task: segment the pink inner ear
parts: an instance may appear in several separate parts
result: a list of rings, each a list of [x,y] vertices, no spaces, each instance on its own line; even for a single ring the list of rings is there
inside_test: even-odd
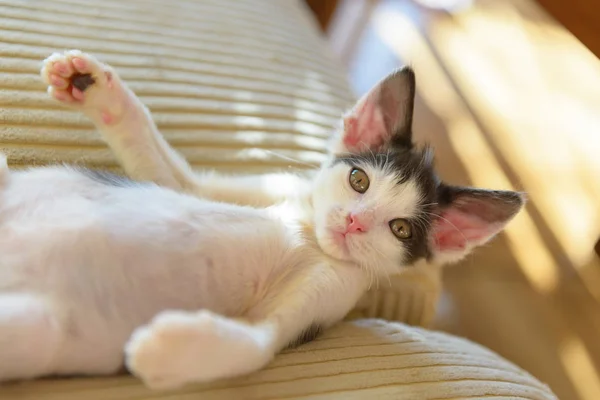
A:
[[[472,214],[465,213],[459,209],[451,208],[441,213],[441,217],[434,223],[433,230],[433,244],[436,251],[457,251],[464,250],[468,247],[482,244],[494,235],[501,228],[501,224],[486,221]]]
[[[345,118],[344,125],[345,130],[343,140],[344,145],[351,150],[360,150],[361,146],[367,148],[373,149],[382,145],[387,138],[388,134],[386,128],[383,116],[380,109],[371,98],[367,98],[361,106],[360,104],[353,113]]]

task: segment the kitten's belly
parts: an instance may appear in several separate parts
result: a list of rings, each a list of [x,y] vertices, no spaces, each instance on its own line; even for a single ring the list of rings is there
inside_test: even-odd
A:
[[[37,293],[52,300],[69,326],[69,330],[83,343],[100,342],[101,336],[117,338],[110,345],[121,346],[134,328],[145,323],[160,311],[168,309],[192,310],[206,308],[225,315],[239,315],[252,306],[265,282],[277,267],[284,265],[289,254],[289,241],[294,239],[282,223],[259,210],[206,202],[158,189],[141,193],[121,189],[101,196],[72,196],[59,193],[50,201],[25,201],[12,203],[13,208],[0,207],[0,291],[24,291]],[[12,195],[10,190],[3,193],[5,200]]]

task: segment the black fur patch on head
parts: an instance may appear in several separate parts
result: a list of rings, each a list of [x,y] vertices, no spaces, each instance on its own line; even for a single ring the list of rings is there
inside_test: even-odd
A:
[[[123,187],[130,187],[140,185],[140,183],[132,180],[124,176],[119,175],[115,174],[105,171],[79,167],[78,166],[77,170],[84,175],[89,178],[97,182],[108,186]]]
[[[289,344],[287,348],[294,348],[309,342],[313,340],[322,333],[323,329],[321,325],[316,323],[314,323],[300,333],[300,335],[293,341]]]
[[[366,152],[358,154],[348,154],[339,156],[334,160],[334,164],[342,162],[350,166],[357,166],[364,163],[369,164],[376,168],[382,168],[390,171],[398,176],[397,184],[401,185],[411,180],[417,184],[422,196],[418,215],[410,219],[412,230],[412,237],[401,242],[407,250],[408,257],[402,260],[403,264],[410,265],[422,258],[430,257],[429,238],[429,232],[432,222],[432,213],[437,208],[438,190],[440,186],[440,180],[433,169],[433,151],[428,147],[417,149],[403,145],[401,146],[391,146],[387,151],[375,152]]]
[[[406,66],[395,72],[395,75],[399,75],[404,78],[401,92],[403,100],[400,104],[400,108],[402,109],[401,120],[396,122],[395,126],[389,126],[392,136],[389,145],[393,148],[401,148],[412,149],[413,145],[412,138],[412,129],[414,109],[414,101],[416,93],[416,79],[414,71],[410,67]]]

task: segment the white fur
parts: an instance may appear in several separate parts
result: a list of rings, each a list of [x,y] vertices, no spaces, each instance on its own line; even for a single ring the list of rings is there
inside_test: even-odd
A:
[[[99,183],[71,168],[51,167],[9,173],[4,162],[0,172],[5,181],[0,191],[0,300],[0,380],[27,378],[52,374],[104,374],[117,372],[123,363],[123,348],[128,368],[153,388],[171,388],[190,381],[205,381],[248,373],[261,367],[312,323],[328,326],[345,316],[366,288],[364,272],[353,263],[330,258],[321,252],[313,237],[310,199],[304,198],[263,209],[206,201],[152,184],[118,188]],[[80,108],[93,119],[118,155],[143,147],[123,165],[135,177],[183,190],[198,179],[190,175],[170,173],[174,164],[169,156],[156,165],[145,161],[171,152],[134,95],[121,85],[117,75],[111,72],[111,86],[103,78],[103,66],[84,54],[69,52],[63,57],[54,56],[45,63],[43,73],[47,82],[53,62],[70,62],[75,56],[89,61],[94,75],[101,77]],[[127,109],[127,115],[111,115],[113,124],[103,123],[100,113],[103,96],[117,111]],[[289,209],[303,210],[293,217]],[[114,105],[130,103],[122,109]]]
[[[389,220],[414,216],[420,196],[414,181],[397,186],[393,172],[367,165],[358,165],[372,178],[370,190],[361,196],[348,186],[349,165],[341,163],[322,169],[313,181],[290,175],[227,177],[210,174],[195,176],[185,161],[171,149],[156,128],[148,111],[111,68],[80,52],[72,51],[48,57],[42,70],[42,77],[50,86],[49,93],[64,104],[79,109],[90,118],[107,141],[131,178],[150,183],[119,187],[103,184],[69,167],[51,167],[9,173],[4,157],[0,159],[0,380],[30,378],[52,374],[113,374],[124,364],[151,388],[173,388],[189,382],[204,382],[243,374],[259,369],[313,323],[328,327],[343,318],[365,291],[370,281],[398,270],[406,250],[390,231]],[[350,211],[367,214],[371,228],[364,234],[346,236],[346,251],[331,238],[330,229],[341,227]],[[78,99],[57,76],[68,80],[73,72],[91,73],[97,81]]]
[[[318,242],[323,251],[333,257],[354,262],[376,272],[380,275],[396,273],[401,260],[405,258],[405,248],[390,230],[388,222],[396,218],[410,218],[414,216],[421,197],[414,181],[410,180],[401,186],[396,184],[397,177],[394,173],[363,163],[356,165],[367,173],[371,181],[371,185],[366,193],[360,194],[352,189],[347,178],[352,168],[345,163],[339,163],[331,168],[322,169],[316,179],[312,197],[315,210],[315,231]],[[345,226],[347,215],[353,212],[365,214],[369,220],[372,228],[363,234],[348,236],[346,240],[348,249],[344,251],[335,243],[330,232],[331,228],[341,228]]]
[[[114,373],[122,366],[122,348],[132,332],[164,310],[189,310],[189,314],[182,311],[166,311],[147,326],[137,330],[127,346],[127,365],[152,387],[171,387],[189,380],[202,381],[245,373],[263,366],[271,357],[314,321],[328,325],[341,318],[353,305],[364,288],[364,274],[355,266],[324,257],[310,238],[302,239],[300,225],[281,222],[277,207],[263,210],[201,200],[153,185],[118,188],[104,185],[67,168],[45,168],[11,174],[9,183],[2,188],[0,204],[0,265],[0,377],[8,379],[59,373]],[[28,336],[37,346],[24,346],[18,353],[12,345]],[[246,317],[253,326],[218,316]],[[222,341],[222,357],[208,356],[218,350],[217,342]],[[232,351],[246,353],[246,357],[227,357]],[[334,293],[345,299],[333,303],[329,296]],[[182,338],[192,337],[189,347],[182,344]],[[180,321],[165,330],[165,321]],[[187,371],[187,375],[173,375],[179,369]],[[22,310],[23,315],[15,316],[16,310]]]

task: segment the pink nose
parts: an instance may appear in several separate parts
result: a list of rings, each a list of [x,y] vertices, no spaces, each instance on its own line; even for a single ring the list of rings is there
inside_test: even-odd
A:
[[[367,232],[367,228],[364,223],[360,221],[359,217],[356,215],[350,214],[348,217],[348,224],[346,229],[347,233]]]

